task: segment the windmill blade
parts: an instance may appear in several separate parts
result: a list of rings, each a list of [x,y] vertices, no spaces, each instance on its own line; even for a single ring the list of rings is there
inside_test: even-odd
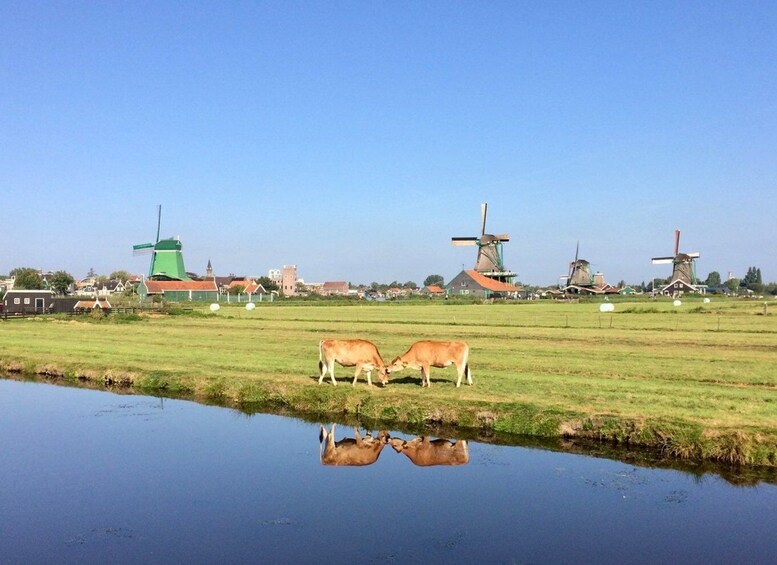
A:
[[[576,251],[575,258],[574,262],[570,265],[568,280],[572,281],[571,280],[577,267],[577,264],[579,252],[579,239],[576,246]]]
[[[154,244],[150,243],[143,244],[133,245],[133,256],[145,255],[153,253],[154,248]]]
[[[487,210],[487,203],[482,203],[481,206],[482,226],[481,231],[481,235],[482,237],[485,233],[486,224]]]
[[[158,221],[156,237],[156,242],[159,242],[160,235],[161,221],[161,204],[157,205],[158,211]]]
[[[472,246],[477,245],[479,239],[475,237],[454,237],[450,239],[453,246]]]
[[[700,253],[698,252],[694,252],[686,254],[689,257],[695,259],[700,257]]]
[[[495,241],[506,242],[510,241],[510,235],[508,234],[500,234],[499,235],[495,235],[491,236],[493,237]]]
[[[679,229],[675,229],[675,237],[674,256],[678,255],[679,251],[680,230]]]
[[[659,258],[654,258],[651,260],[653,265],[654,264],[670,264],[674,262],[674,257],[657,257]]]

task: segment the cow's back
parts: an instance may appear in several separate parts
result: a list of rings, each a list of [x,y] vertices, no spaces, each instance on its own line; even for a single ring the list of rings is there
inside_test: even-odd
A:
[[[362,339],[350,339],[346,340],[328,339],[323,339],[320,344],[323,354],[328,359],[334,359],[343,364],[354,364],[358,362],[379,360],[380,356],[376,347],[372,342]]]

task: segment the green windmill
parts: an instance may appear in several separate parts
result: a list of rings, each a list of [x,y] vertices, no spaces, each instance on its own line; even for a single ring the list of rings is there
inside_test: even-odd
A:
[[[185,281],[192,280],[186,273],[183,260],[182,244],[179,238],[159,239],[161,223],[161,205],[159,205],[157,230],[155,243],[146,243],[133,246],[133,255],[140,255],[153,254],[147,279],[154,280],[176,280]]]

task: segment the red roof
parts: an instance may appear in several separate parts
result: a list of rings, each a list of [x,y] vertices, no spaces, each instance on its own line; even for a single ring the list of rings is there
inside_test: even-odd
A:
[[[147,280],[144,281],[149,293],[161,293],[165,291],[218,291],[214,281],[155,281]]]
[[[442,294],[444,293],[444,291],[440,286],[436,285],[429,285],[427,286],[426,287],[427,291],[431,293]]]
[[[466,274],[470,276],[476,283],[485,289],[495,292],[517,292],[523,289],[517,286],[495,280],[481,274],[474,270],[465,270]]]

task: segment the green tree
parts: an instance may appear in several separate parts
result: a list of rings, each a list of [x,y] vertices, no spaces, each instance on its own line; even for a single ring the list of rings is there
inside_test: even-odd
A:
[[[54,273],[49,279],[50,286],[57,294],[64,295],[66,294],[71,284],[75,282],[73,276],[66,272],[61,270]]]
[[[424,286],[436,285],[441,287],[444,286],[444,278],[440,275],[434,274],[426,277],[426,278],[423,282]]]
[[[237,286],[232,286],[228,288],[227,294],[232,295],[236,295],[244,293],[245,289],[245,287],[241,285],[235,285]]]
[[[120,280],[125,283],[130,277],[130,273],[124,270],[119,270],[111,273],[108,277],[112,280]]]
[[[716,271],[713,271],[708,274],[707,280],[706,278],[705,283],[708,287],[717,287],[721,286],[722,280],[721,282],[721,277],[720,273]]]
[[[725,286],[731,293],[736,292],[740,285],[740,280],[736,278],[731,278],[725,282],[723,286]]]
[[[38,290],[43,289],[44,285],[43,279],[37,269],[24,267],[13,269],[10,273],[10,275],[15,278],[14,283],[14,289],[31,290]]]
[[[763,283],[760,269],[754,266],[749,268],[744,278],[741,280],[740,285],[746,287],[746,288],[755,292],[761,292],[763,288]]]
[[[276,283],[272,281],[269,277],[263,276],[256,279],[256,282],[262,286],[266,290],[269,292],[272,291],[277,291],[279,287]]]
[[[403,286],[405,289],[409,289],[414,290],[418,288],[418,285],[413,281],[406,281]]]

